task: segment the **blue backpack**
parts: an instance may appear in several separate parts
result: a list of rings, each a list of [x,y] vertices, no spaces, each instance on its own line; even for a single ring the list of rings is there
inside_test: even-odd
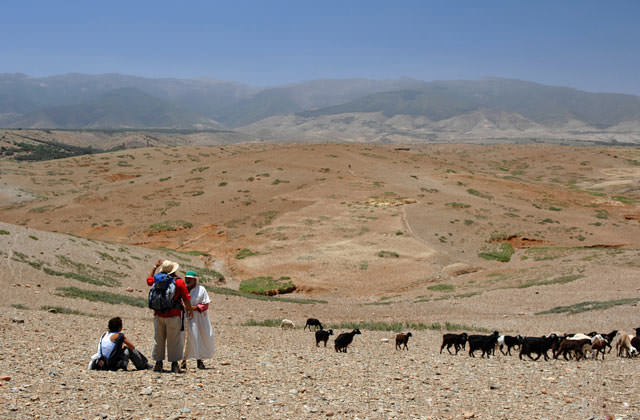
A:
[[[148,302],[149,308],[157,311],[162,312],[181,307],[180,302],[174,300],[176,292],[175,276],[172,274],[158,273],[153,276],[154,282],[149,292]]]

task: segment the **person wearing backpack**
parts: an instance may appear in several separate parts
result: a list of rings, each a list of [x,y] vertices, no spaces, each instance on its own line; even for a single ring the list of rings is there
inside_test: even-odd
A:
[[[154,310],[154,343],[152,353],[152,357],[155,362],[154,372],[162,372],[165,355],[165,346],[167,359],[171,364],[171,371],[175,373],[181,373],[179,362],[183,358],[184,338],[184,311],[186,310],[189,319],[193,319],[193,309],[190,302],[191,297],[183,279],[177,277],[176,273],[179,267],[178,263],[167,260],[158,260],[146,282],[151,288],[149,294],[149,307]]]

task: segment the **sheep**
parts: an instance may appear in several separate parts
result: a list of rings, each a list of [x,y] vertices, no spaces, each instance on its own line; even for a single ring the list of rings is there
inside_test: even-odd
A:
[[[443,349],[446,345],[448,353],[452,354],[450,350],[451,346],[455,346],[456,355],[460,349],[460,348],[464,349],[468,338],[467,334],[463,332],[464,333],[458,334],[443,334],[443,341],[440,350],[440,355]]]
[[[497,343],[499,347],[500,351],[503,355],[511,355],[510,351],[512,347],[520,347],[523,339],[522,335],[512,336],[507,336],[503,335],[498,338]],[[503,350],[503,346],[507,346],[507,350],[505,353]]]
[[[561,352],[565,360],[569,360],[566,355],[573,352],[577,362],[582,358],[585,358],[585,352],[591,349],[591,338],[581,339],[575,339],[571,338],[566,338],[560,342],[558,349],[553,355],[554,359],[557,359]]]
[[[355,334],[361,334],[360,329],[355,329],[351,332],[345,333],[340,333],[335,340],[334,344],[336,352],[342,352],[347,353],[347,348],[351,343]]]
[[[309,328],[309,332],[310,331],[312,326],[314,327],[314,330],[323,330],[323,327],[321,323],[318,319],[314,318],[308,318],[306,322],[305,326],[303,329]]]
[[[324,347],[326,347],[327,343],[328,340],[330,335],[333,335],[333,331],[332,329],[326,330],[321,330],[323,329],[315,331],[315,335],[316,343],[316,347],[319,347],[319,342],[324,342]]]
[[[520,349],[519,357],[521,361],[524,355],[528,356],[532,360],[537,360],[543,355],[545,361],[549,359],[548,352],[554,345],[556,343],[560,341],[560,337],[554,333],[548,336],[536,337],[524,337]],[[531,355],[531,353],[536,353],[537,357],[534,359]]]
[[[621,334],[616,343],[616,348],[618,356],[622,358],[623,351],[628,358],[633,357],[638,354],[636,347],[631,344],[632,339],[636,337],[626,334]]]
[[[475,357],[474,352],[477,350],[482,350],[481,356],[483,359],[486,353],[488,359],[489,358],[496,345],[499,335],[499,331],[495,331],[490,335],[471,335],[468,337],[469,347],[469,356]]]
[[[294,329],[295,327],[295,323],[292,321],[287,319],[283,319],[281,322],[280,327],[283,329]]]
[[[407,344],[409,339],[412,335],[412,332],[405,333],[407,334],[401,333],[397,334],[395,339],[396,345],[396,350],[401,349],[403,345],[405,350],[408,350]]]

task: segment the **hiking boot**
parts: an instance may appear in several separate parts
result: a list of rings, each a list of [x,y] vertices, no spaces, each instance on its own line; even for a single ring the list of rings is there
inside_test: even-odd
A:
[[[154,372],[162,372],[163,368],[163,361],[156,361],[156,363],[153,369]]]
[[[186,371],[187,367],[187,361],[185,360],[184,359],[181,363],[180,367],[182,368],[180,369],[185,369]]]
[[[197,362],[197,368],[200,369],[205,369],[205,365],[204,365],[203,361],[198,359]]]
[[[181,369],[180,368],[179,364],[177,361],[173,361],[171,365],[171,371],[174,373],[182,373]]]

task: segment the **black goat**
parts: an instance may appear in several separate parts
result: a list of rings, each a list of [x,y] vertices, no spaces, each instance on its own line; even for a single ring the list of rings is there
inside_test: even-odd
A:
[[[318,319],[314,318],[308,318],[304,327],[303,330],[309,327],[309,330],[311,330],[312,325],[317,332],[318,328],[319,330],[323,330],[323,327],[321,323]]]
[[[499,347],[500,351],[503,355],[511,355],[511,348],[520,346],[522,342],[523,338],[521,335],[513,336],[504,335],[499,337],[498,342]],[[503,350],[503,346],[507,346],[507,350],[505,353]]]
[[[335,352],[342,352],[347,353],[347,348],[353,340],[354,335],[362,333],[358,329],[354,329],[352,332],[344,333],[340,333],[335,340]]]
[[[458,334],[451,334],[451,333],[443,335],[443,341],[441,346],[440,353],[442,353],[442,351],[445,346],[447,347],[447,351],[451,354],[450,349],[453,345],[457,354],[460,348],[464,349],[468,338],[467,334],[463,332],[464,333]]]
[[[331,329],[327,330],[318,330],[315,332],[316,346],[318,347],[320,342],[324,342],[324,347],[326,347],[327,343],[328,340],[330,335],[333,335],[333,331],[334,330]]]
[[[472,358],[476,356],[474,354],[476,350],[482,350],[481,358],[484,358],[485,354],[489,358],[491,354],[495,349],[495,346],[499,337],[499,332],[495,330],[492,334],[488,335],[471,335],[468,337],[469,347],[469,354]]]
[[[408,350],[407,344],[409,339],[412,335],[412,334],[413,333],[410,332],[406,333],[400,333],[396,335],[396,350],[401,349],[404,347],[405,350]]]
[[[542,356],[544,356],[544,360],[549,360],[548,352],[555,344],[560,342],[560,337],[556,334],[552,334],[548,336],[536,337],[524,337],[520,349],[519,358],[522,360],[524,354],[533,360],[538,360]],[[531,355],[531,353],[536,353],[537,357],[534,359]]]

